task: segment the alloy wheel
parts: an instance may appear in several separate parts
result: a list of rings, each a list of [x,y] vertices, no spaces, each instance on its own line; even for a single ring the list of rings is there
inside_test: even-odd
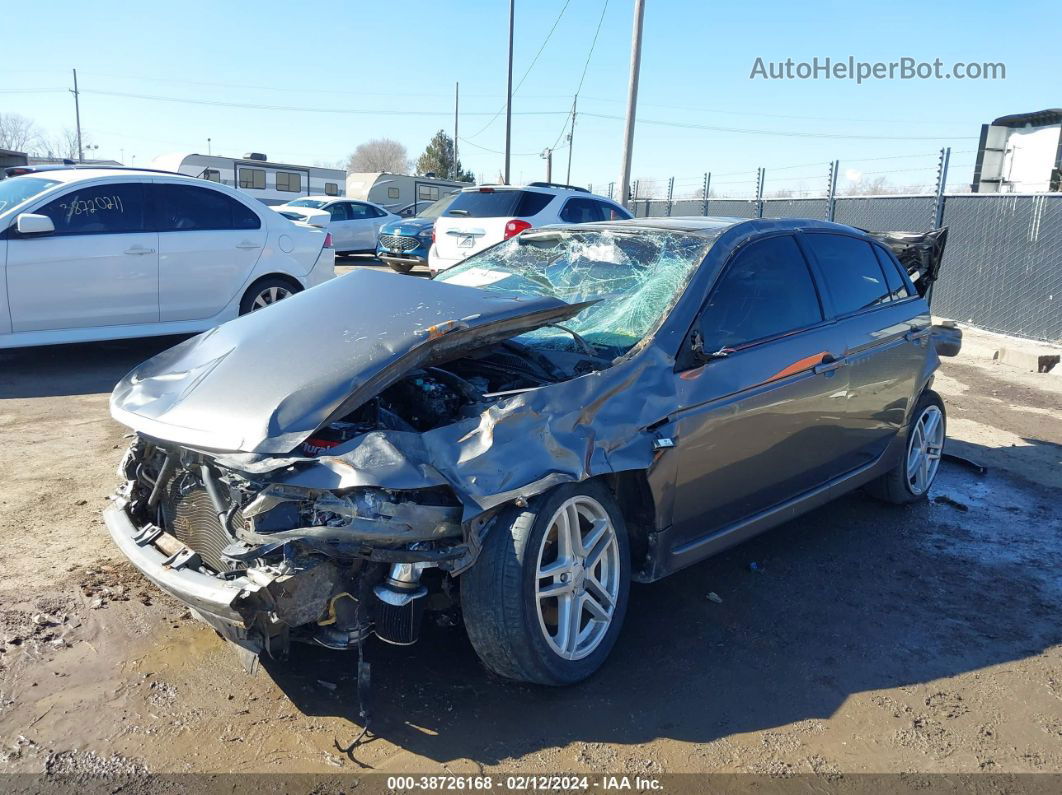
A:
[[[943,415],[939,407],[931,405],[926,407],[913,426],[908,445],[906,464],[906,475],[908,486],[913,494],[920,496],[926,492],[932,484],[938,470],[944,443],[944,428]]]
[[[621,570],[619,547],[615,528],[608,513],[600,503],[588,496],[576,496],[565,501],[552,516],[538,552],[536,570],[535,599],[539,625],[545,639],[553,651],[564,659],[577,660],[586,657],[598,647],[608,632],[619,599]]]
[[[254,311],[268,306],[292,295],[291,290],[281,286],[272,286],[264,289],[257,295],[250,310]]]

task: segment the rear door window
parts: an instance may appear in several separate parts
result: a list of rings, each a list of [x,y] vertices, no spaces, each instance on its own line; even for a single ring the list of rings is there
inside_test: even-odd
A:
[[[855,238],[829,233],[805,233],[803,238],[811,250],[818,264],[832,301],[835,312],[839,315],[845,315],[888,302],[890,291],[881,268],[869,242]]]
[[[459,193],[444,214],[451,217],[471,217],[475,218],[529,216],[537,214],[551,201],[552,195],[529,191],[511,190],[476,190]]]
[[[609,219],[609,215],[605,215],[604,204],[591,199],[573,198],[567,200],[560,214],[561,220],[570,223],[600,222]]]
[[[700,327],[706,351],[717,351],[724,348],[736,348],[757,341],[775,337],[819,323],[824,318],[815,286],[802,252],[790,234],[752,242],[736,254],[711,293],[703,311]]]
[[[347,203],[337,203],[329,206],[327,209],[331,217],[331,221],[344,221],[349,220],[348,206]]]
[[[155,227],[160,232],[241,229],[258,229],[261,224],[259,217],[244,205],[219,191],[190,185],[156,184],[151,186]]]
[[[370,206],[362,203],[349,203],[347,208],[350,215],[351,220],[361,220],[373,217],[376,215],[375,214]]]
[[[51,219],[55,228],[55,235],[117,234],[142,232],[145,228],[144,217],[145,202],[143,185],[138,183],[112,183],[78,188],[55,199],[35,212]]]
[[[908,297],[912,294],[907,286],[908,282],[896,258],[880,246],[873,246],[875,253],[884,272],[892,300],[900,300]]]

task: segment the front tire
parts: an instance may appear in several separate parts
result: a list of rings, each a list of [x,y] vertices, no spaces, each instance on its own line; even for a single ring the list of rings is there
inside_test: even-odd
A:
[[[902,460],[890,471],[869,485],[868,490],[876,497],[890,503],[903,505],[926,499],[937,474],[946,438],[946,414],[943,402],[939,395],[931,390],[926,390],[920,397],[911,416]]]
[[[476,564],[461,577],[461,599],[465,626],[476,653],[490,670],[508,679],[554,686],[573,684],[590,676],[603,664],[617,639],[626,612],[630,579],[629,543],[623,517],[610,491],[600,483],[565,484],[535,499],[527,509],[512,509],[499,516],[488,534]]]

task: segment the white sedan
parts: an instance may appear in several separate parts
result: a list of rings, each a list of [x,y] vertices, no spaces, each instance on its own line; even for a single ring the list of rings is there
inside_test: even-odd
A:
[[[329,234],[306,224],[291,222],[260,203],[227,186],[170,173],[128,168],[45,168],[0,181],[0,348],[200,332],[334,277],[335,254]]]
[[[311,210],[328,212],[331,219],[326,227],[333,236],[337,254],[375,254],[379,233],[382,226],[393,221],[402,220],[399,216],[371,202],[324,196],[309,196],[271,208],[289,218],[298,217],[313,224]]]

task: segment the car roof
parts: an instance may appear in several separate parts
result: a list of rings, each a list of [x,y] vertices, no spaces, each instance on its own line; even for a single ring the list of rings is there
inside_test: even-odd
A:
[[[685,216],[681,217],[655,217],[575,224],[564,224],[550,225],[550,229],[569,228],[581,230],[611,229],[679,232],[711,238],[715,238],[728,229],[739,226],[746,226],[747,233],[765,232],[815,228],[854,233],[865,237],[865,232],[857,228],[836,223],[806,218],[771,218],[753,219],[719,216]]]
[[[592,193],[586,189],[575,186],[562,185],[558,183],[532,183],[522,185],[490,184],[475,185],[462,188],[459,192],[467,192],[472,193],[479,192],[526,191],[557,195],[573,195],[583,197],[591,197],[608,201],[614,201],[607,197]]]
[[[43,169],[26,174],[25,176],[38,176],[48,179],[66,183],[105,177],[151,177],[161,175],[194,179],[193,177],[175,172],[162,172],[158,170],[146,169],[139,169],[128,167],[116,168],[98,167],[100,168],[61,167],[53,169]]]

